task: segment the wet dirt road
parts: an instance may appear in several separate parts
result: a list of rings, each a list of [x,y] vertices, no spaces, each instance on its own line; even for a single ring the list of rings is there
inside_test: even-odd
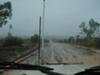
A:
[[[78,48],[72,45],[61,43],[56,43],[51,41],[47,44],[49,45],[46,45],[44,50],[41,50],[41,63],[45,66],[47,66],[55,69],[54,72],[62,73],[68,75],[72,75],[76,73],[84,70],[84,69],[98,65],[100,65],[100,54],[93,51],[80,48]],[[15,71],[9,70],[11,71],[4,72],[3,75],[25,75],[23,74],[30,75],[46,75],[38,71]],[[21,63],[32,64],[33,64],[33,65],[38,63],[38,51],[36,51],[31,57]]]

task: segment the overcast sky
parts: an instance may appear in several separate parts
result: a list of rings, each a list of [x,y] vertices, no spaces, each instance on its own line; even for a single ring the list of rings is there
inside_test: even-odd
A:
[[[93,18],[97,21],[100,22],[100,0],[46,0],[46,17],[45,32],[45,36],[51,35],[54,36],[67,36],[79,34],[79,29],[78,27],[82,21],[86,21],[85,22],[89,21],[89,19]],[[13,26],[13,27],[12,31],[13,35],[26,36],[30,36],[35,33],[38,33],[39,16],[42,16],[43,1],[41,0],[11,0],[12,4],[13,14],[11,22],[10,22]],[[4,28],[0,28],[0,36],[3,35],[7,35],[8,29],[8,25],[4,26],[2,27]],[[7,1],[9,0],[0,0],[0,2]]]

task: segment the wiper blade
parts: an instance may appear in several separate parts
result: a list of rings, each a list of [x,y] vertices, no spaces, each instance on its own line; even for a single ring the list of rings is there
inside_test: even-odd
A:
[[[2,62],[4,63],[0,63],[0,69],[5,69],[3,70],[7,69],[8,71],[9,69],[13,70],[11,69],[16,70],[37,70],[48,75],[64,75],[66,74],[55,73],[57,72],[53,72],[51,71],[55,69],[43,66],[37,65],[21,64],[10,62]]]
[[[59,73],[46,70],[42,70],[41,72],[49,75],[66,75],[64,74]]]
[[[39,71],[44,70],[53,70],[53,68],[45,67],[46,66],[34,65],[25,64],[21,64],[10,62],[2,62],[4,63],[0,63],[0,69],[12,69],[25,70],[41,70]]]
[[[95,66],[97,67],[92,67],[88,69],[84,70],[87,71],[93,71],[91,72],[95,71],[99,71],[100,73],[100,66]]]
[[[86,70],[75,74],[76,75],[100,75],[100,66],[95,66],[97,67],[94,67],[87,69]]]

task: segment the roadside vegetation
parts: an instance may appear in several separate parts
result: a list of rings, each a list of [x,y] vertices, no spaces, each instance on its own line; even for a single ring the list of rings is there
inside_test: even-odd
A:
[[[13,27],[12,25],[8,23],[10,19],[11,21],[12,17],[12,5],[10,1],[0,4],[0,28],[1,28],[5,25],[9,25],[9,29],[8,34],[6,37],[2,38],[0,38],[0,47],[13,47],[11,46],[16,47],[23,47],[21,46],[26,47],[34,46],[38,43],[39,39],[38,35],[36,34],[31,37],[26,38],[16,37],[18,36],[13,36],[13,33],[12,35],[11,31]]]
[[[12,5],[10,1],[0,4],[0,28],[2,28],[4,26],[8,25],[9,29],[8,34],[4,37],[2,38],[0,35],[0,58],[1,62],[6,61],[12,61],[17,58],[24,54],[25,53],[29,51],[33,50],[33,48],[37,46],[39,40],[39,36],[37,34],[33,35],[30,37],[22,37],[14,36],[12,33],[12,29],[14,25],[10,24],[9,22],[12,18]]]
[[[23,42],[24,41],[20,38],[15,36],[7,36],[4,40],[3,44],[4,48],[6,46],[10,47],[8,46],[22,46]]]
[[[75,36],[72,36],[67,39],[66,38],[63,42],[69,43],[73,44],[87,47],[92,48],[96,48],[100,49],[100,30],[99,26],[100,28],[100,23],[96,22],[94,19],[90,19],[88,23],[87,24],[84,22],[82,22],[79,26],[81,32],[79,32],[81,33]]]

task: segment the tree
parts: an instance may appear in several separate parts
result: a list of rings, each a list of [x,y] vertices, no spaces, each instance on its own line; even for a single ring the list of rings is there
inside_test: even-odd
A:
[[[2,26],[7,24],[8,20],[8,17],[10,19],[12,15],[12,9],[11,2],[5,2],[4,4],[0,4],[0,27],[2,27]]]
[[[34,42],[32,43],[37,44],[39,41],[39,37],[36,33],[35,35],[31,37],[31,42]]]
[[[12,36],[11,32],[12,26],[13,25],[9,25],[9,29],[8,36]]]
[[[99,28],[100,24],[93,19],[90,19],[88,26],[87,27],[85,22],[82,22],[80,26],[79,26],[81,30],[86,36],[88,38],[92,38],[97,31],[99,31]]]
[[[76,43],[79,44],[80,42],[80,35],[76,35]]]
[[[89,47],[93,45],[94,43],[95,33],[99,31],[99,28],[100,24],[93,19],[90,19],[88,24],[87,26],[85,22],[82,22],[80,26],[79,26],[81,30],[81,32],[85,34],[86,35],[84,39],[84,45],[85,45]]]
[[[74,44],[75,42],[75,38],[72,36],[71,35],[68,39],[68,42]]]

